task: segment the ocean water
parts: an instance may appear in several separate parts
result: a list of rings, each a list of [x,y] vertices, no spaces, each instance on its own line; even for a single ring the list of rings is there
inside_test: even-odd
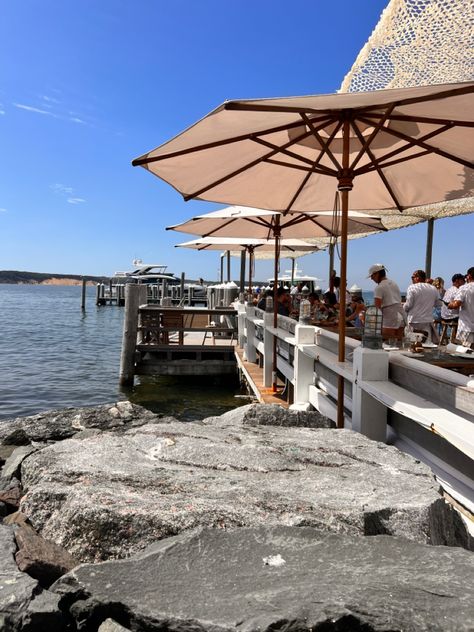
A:
[[[129,399],[158,413],[175,416],[185,420],[201,419],[210,415],[217,415],[250,401],[237,383],[207,378],[185,380],[171,377],[135,378],[135,387],[126,389],[119,387],[118,381],[124,309],[114,306],[96,307],[95,302],[95,287],[87,287],[86,311],[81,310],[81,286],[11,285],[0,284],[0,420],[59,408],[89,406]]]

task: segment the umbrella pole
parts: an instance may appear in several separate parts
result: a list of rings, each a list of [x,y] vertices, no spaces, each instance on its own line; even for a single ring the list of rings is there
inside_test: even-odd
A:
[[[249,258],[248,284],[249,288],[248,290],[249,294],[249,302],[251,302],[252,298],[252,279],[254,263],[254,251],[253,246],[248,248]]]
[[[346,117],[343,124],[343,141],[342,172],[339,178],[338,188],[341,193],[341,250],[340,273],[339,310],[339,321],[338,362],[345,362],[345,336],[346,322],[345,318],[346,306],[347,264],[347,245],[348,221],[349,199],[349,192],[352,188],[353,175],[349,168],[349,162],[350,140],[349,136],[350,122]],[[344,428],[344,377],[339,374],[338,380],[337,417],[337,428]]]
[[[245,291],[245,272],[246,254],[245,249],[241,251],[240,280],[240,293],[244,293]]]
[[[425,267],[425,271],[427,278],[431,278],[432,256],[433,235],[434,227],[434,218],[429,218],[427,224],[427,239],[426,246]]]
[[[274,230],[275,249],[274,266],[274,285],[273,302],[274,311],[273,326],[275,330],[277,329],[278,319],[278,276],[279,264],[280,242],[281,229],[280,228],[280,218],[278,215],[275,219]],[[273,337],[272,372],[272,391],[276,393],[277,387],[277,338],[275,333]]]
[[[295,265],[295,258],[292,258],[291,278],[291,286],[295,285],[294,284]]]

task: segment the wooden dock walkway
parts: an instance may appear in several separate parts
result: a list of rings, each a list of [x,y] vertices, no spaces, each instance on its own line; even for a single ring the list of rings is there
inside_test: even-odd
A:
[[[267,404],[277,404],[288,409],[289,403],[285,396],[284,385],[279,381],[277,388],[277,392],[273,392],[272,388],[265,387],[263,383],[263,369],[256,363],[249,362],[244,359],[244,351],[235,345],[235,355],[238,366],[245,378],[250,388],[259,402]]]

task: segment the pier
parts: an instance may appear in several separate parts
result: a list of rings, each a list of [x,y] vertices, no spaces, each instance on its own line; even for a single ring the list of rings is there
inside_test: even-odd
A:
[[[446,496],[458,503],[469,516],[474,516],[474,376],[474,358],[453,357],[438,350],[427,351],[422,359],[407,357],[403,350],[391,351],[365,349],[357,338],[346,337],[346,361],[338,362],[338,334],[329,328],[301,325],[292,319],[278,315],[278,328],[273,328],[273,315],[248,304],[238,303],[236,309],[224,307],[210,309],[188,308],[180,309],[146,305],[144,287],[131,286],[128,291],[121,365],[121,384],[131,384],[135,375],[167,374],[184,375],[213,375],[240,371],[258,400],[264,403],[274,403],[300,410],[315,409],[336,422],[337,416],[337,396],[339,375],[345,382],[344,426],[376,440],[391,444],[423,461],[431,467]],[[273,392],[272,357],[275,337],[277,353],[277,391]]]

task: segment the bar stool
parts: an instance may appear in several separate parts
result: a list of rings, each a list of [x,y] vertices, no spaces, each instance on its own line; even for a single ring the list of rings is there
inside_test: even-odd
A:
[[[439,345],[442,345],[445,337],[447,338],[447,334],[449,327],[451,330],[449,340],[452,344],[456,338],[457,332],[458,323],[458,319],[456,317],[455,319],[447,320],[441,319],[441,325],[442,327],[440,336]]]

